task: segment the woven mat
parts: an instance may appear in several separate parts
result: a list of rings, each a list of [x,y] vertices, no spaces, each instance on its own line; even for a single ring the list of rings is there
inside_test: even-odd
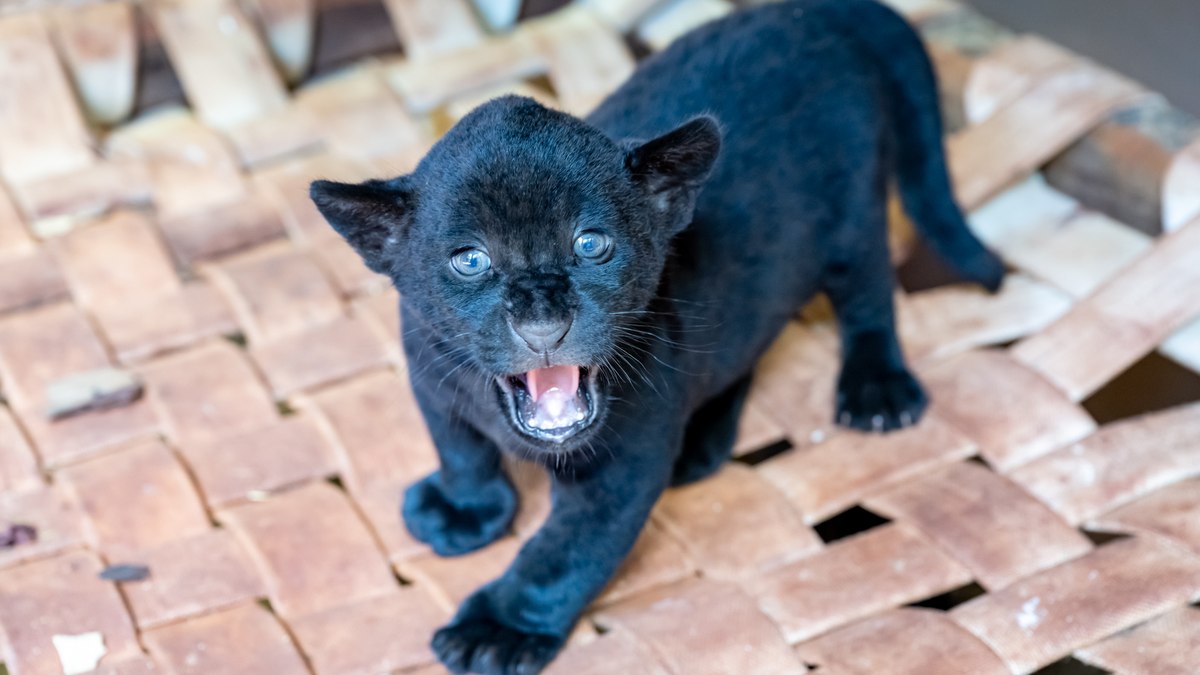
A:
[[[396,512],[401,488],[435,468],[434,452],[408,390],[398,338],[397,296],[324,225],[304,195],[311,177],[354,179],[408,171],[442,130],[480,101],[504,91],[524,92],[573,112],[585,112],[631,72],[637,52],[659,50],[687,28],[733,9],[724,0],[614,0],[576,3],[503,31],[485,31],[464,0],[386,0],[406,56],[381,56],[296,87],[312,56],[314,9],[311,0],[147,0],[28,10],[0,18],[0,464],[0,536],[31,540],[0,548],[0,657],[13,675],[65,672],[61,660],[103,646],[102,673],[438,673],[427,640],[466,594],[501,571],[547,511],[545,478],[530,466],[513,467],[525,501],[512,535],[473,556],[442,560],[408,537]],[[1133,132],[1118,116],[1155,98],[1130,81],[1034,37],[997,34],[963,8],[942,0],[895,2],[923,27],[946,85],[948,117],[961,116],[948,143],[959,196],[977,232],[1016,270],[997,296],[954,285],[897,294],[903,343],[935,402],[920,427],[886,436],[861,435],[830,425],[837,347],[832,326],[818,304],[790,326],[761,365],[734,461],[715,478],[665,495],[624,569],[580,624],[554,673],[1028,673],[1053,664],[1157,675],[1200,672],[1200,526],[1200,404],[1189,403],[1100,425],[1081,404],[1151,353],[1200,371],[1200,154],[1194,136],[1167,144],[1108,143],[1099,133]],[[1119,166],[1141,166],[1158,149],[1150,227],[1129,227],[1048,183],[1040,170],[1079,148],[1118,148]],[[48,421],[48,386],[108,368],[136,375],[145,391],[132,403]],[[128,117],[134,105],[138,41],[160,40],[190,104]],[[100,571],[115,564],[145,565],[151,576],[135,583],[101,580]],[[914,249],[899,218],[894,241],[898,263]],[[153,36],[135,27],[134,9],[149,20]]]

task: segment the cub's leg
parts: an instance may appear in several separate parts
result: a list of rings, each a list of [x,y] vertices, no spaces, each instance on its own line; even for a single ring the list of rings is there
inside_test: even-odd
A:
[[[715,473],[730,456],[736,439],[738,424],[751,384],[751,375],[746,375],[700,407],[690,418],[685,433],[682,451],[674,466],[671,484],[676,486],[694,482]]]
[[[414,382],[414,393],[436,447],[441,465],[440,469],[409,487],[404,496],[402,514],[407,527],[415,538],[430,545],[436,553],[443,556],[460,555],[480,548],[503,536],[508,530],[517,509],[517,496],[501,465],[501,456],[497,447],[464,421],[440,409],[420,384]]]
[[[603,589],[633,546],[653,506],[670,480],[673,454],[667,450],[683,440],[681,431],[661,431],[662,419],[623,423],[614,438],[623,438],[631,444],[615,448],[612,458],[590,467],[566,467],[552,474],[552,511],[542,528],[524,545],[506,572],[465,600],[449,625],[436,632],[431,646],[444,664],[454,673],[468,672],[495,675],[533,674],[539,672],[559,651],[584,608]]]
[[[860,194],[851,195],[846,204],[846,219],[832,238],[830,255],[823,279],[823,286],[832,303],[839,323],[842,346],[842,366],[837,385],[835,420],[841,425],[867,431],[888,431],[912,425],[919,420],[929,402],[924,390],[907,368],[895,331],[893,302],[894,282],[887,242],[886,191],[880,171],[866,179]]]

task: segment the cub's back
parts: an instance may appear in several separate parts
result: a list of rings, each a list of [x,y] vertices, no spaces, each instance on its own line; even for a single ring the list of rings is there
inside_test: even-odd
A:
[[[896,19],[890,10],[870,0],[800,0],[771,4],[743,11],[694,31],[643,64],[629,80],[589,116],[589,121],[614,138],[653,138],[695,115],[713,114],[723,126],[722,152],[709,181],[699,197],[696,226],[710,230],[706,236],[718,247],[729,244],[726,222],[739,222],[738,241],[791,234],[801,238],[795,245],[810,244],[809,233],[795,228],[786,234],[775,230],[781,219],[795,220],[800,213],[816,227],[834,217],[843,178],[868,156],[876,155],[886,132],[884,89],[878,67],[842,28],[849,13],[888,15],[888,20]],[[754,231],[757,224],[772,231]]]

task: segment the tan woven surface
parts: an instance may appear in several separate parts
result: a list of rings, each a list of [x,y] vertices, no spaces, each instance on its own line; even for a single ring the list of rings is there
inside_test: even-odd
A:
[[[29,525],[37,540],[0,549],[0,657],[13,675],[64,672],[52,636],[102,633],[101,673],[437,673],[427,640],[466,594],[501,571],[546,511],[545,479],[531,466],[513,468],[526,500],[512,536],[474,555],[442,560],[408,537],[397,515],[400,490],[436,464],[405,380],[394,291],[367,270],[310,207],[305,190],[311,177],[351,179],[404,172],[454,119],[496,92],[521,91],[581,114],[622,81],[636,64],[623,33],[656,50],[690,26],[731,9],[723,0],[584,1],[501,34],[487,33],[463,0],[387,0],[407,57],[382,57],[289,91],[310,58],[314,6],[310,0],[147,0],[142,3],[191,104],[131,119],[137,50],[131,3],[109,1],[71,10],[15,13],[0,21],[0,452],[0,526]],[[904,343],[935,402],[920,427],[886,436],[861,435],[830,425],[837,343],[818,306],[790,327],[760,367],[735,461],[714,478],[667,494],[619,577],[592,608],[553,673],[803,673],[1019,673],[1031,672],[1067,657],[1120,673],[1200,673],[1200,512],[1200,402],[1099,426],[1080,403],[1153,351],[1200,370],[1200,144],[1173,148],[1161,166],[1161,235],[1130,228],[1046,184],[1037,171],[1147,94],[1132,83],[1035,38],[1009,36],[979,45],[938,44],[939,29],[962,9],[944,0],[896,2],[924,27],[964,117],[948,141],[958,192],[975,228],[1016,270],[998,295],[953,285],[897,295]],[[48,384],[108,365],[133,372],[145,385],[134,403],[51,422],[46,418]],[[148,565],[149,579],[117,584],[97,577],[116,562]],[[865,507],[883,524],[829,543],[825,539]],[[912,244],[898,223],[895,256],[906,259]]]

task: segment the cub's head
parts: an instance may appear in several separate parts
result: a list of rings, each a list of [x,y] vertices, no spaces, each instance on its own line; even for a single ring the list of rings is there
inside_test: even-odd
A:
[[[505,97],[479,107],[448,132],[409,176],[351,184],[314,181],[310,195],[326,219],[358,252],[370,269],[389,276],[403,295],[407,310],[416,312],[446,345],[487,376],[478,380],[498,398],[513,430],[536,449],[559,454],[580,446],[604,417],[613,374],[626,370],[632,326],[658,286],[671,238],[690,222],[696,197],[719,152],[720,132],[712,118],[698,117],[651,141],[613,140],[575,117],[545,108],[530,99]]]

